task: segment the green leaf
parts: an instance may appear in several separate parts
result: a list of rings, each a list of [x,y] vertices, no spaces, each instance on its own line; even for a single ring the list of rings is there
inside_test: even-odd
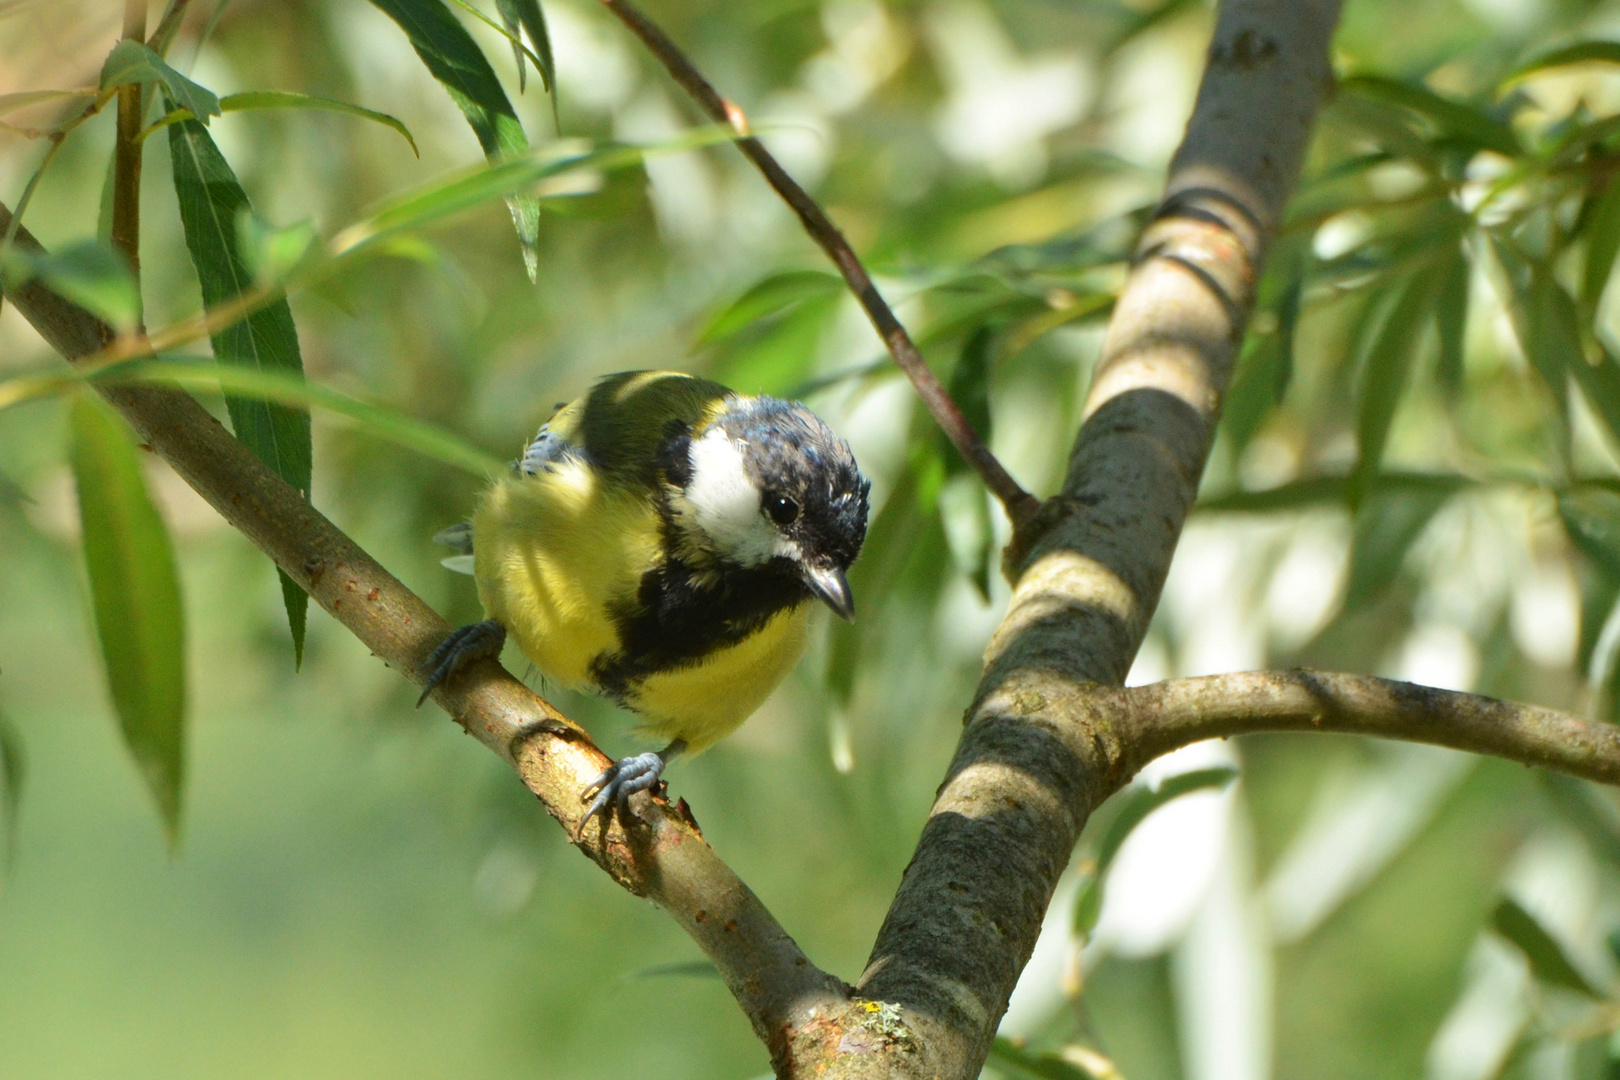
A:
[[[1380,598],[1396,580],[1407,553],[1429,523],[1455,492],[1440,487],[1387,490],[1373,493],[1363,500],[1356,510],[1346,594],[1346,610],[1360,610]]]
[[[262,286],[283,283],[304,267],[312,264],[320,255],[318,231],[310,221],[279,228],[268,225],[252,213],[242,213],[236,221],[238,249],[244,264],[252,273],[256,283]]]
[[[1586,238],[1586,257],[1582,283],[1582,304],[1586,311],[1594,311],[1607,285],[1617,256],[1620,252],[1620,184],[1611,181],[1592,202],[1589,212],[1584,217],[1584,234]]]
[[[1592,62],[1612,64],[1620,64],[1620,43],[1608,41],[1585,41],[1546,52],[1522,64],[1507,75],[1498,84],[1499,92],[1507,89],[1532,74],[1554,68]]]
[[[68,98],[95,98],[97,92],[92,89],[79,89],[77,90],[35,90],[0,94],[0,116],[46,101]]]
[[[23,786],[26,774],[27,761],[20,733],[4,715],[0,713],[0,817],[3,830],[3,865],[7,868],[13,865]]]
[[[1000,1069],[1043,1080],[1095,1080],[1092,1073],[1053,1054],[1047,1053],[1036,1053],[1025,1049],[1003,1036],[997,1035],[994,1040],[988,1059],[989,1063]]]
[[[894,481],[890,494],[872,521],[862,553],[849,573],[852,590],[862,605],[859,621],[852,623],[836,620],[829,631],[827,687],[837,705],[847,707],[853,697],[855,677],[865,644],[869,644],[880,606],[889,594],[889,585],[901,572],[923,524],[923,509],[919,504],[922,485],[916,461],[909,460]]]
[[[1557,503],[1559,513],[1571,542],[1588,557],[1612,575],[1620,576],[1620,493],[1597,487],[1579,487],[1560,494]]]
[[[1542,788],[1561,817],[1580,833],[1594,852],[1616,867],[1620,867],[1620,829],[1617,825],[1613,807],[1596,793],[1588,783],[1566,775],[1538,769],[1535,775]]]
[[[301,375],[272,370],[256,370],[242,366],[212,367],[176,362],[144,361],[107,368],[92,377],[97,383],[150,382],[174,385],[199,393],[218,389],[241,398],[270,402],[293,407],[317,407],[352,420],[366,433],[486,479],[509,472],[510,465],[448,432],[403,413],[354,398],[333,389],[304,379]]]
[[[1462,391],[1465,363],[1465,336],[1470,298],[1471,266],[1463,248],[1459,245],[1441,261],[1437,273],[1435,315],[1439,346],[1437,377],[1442,388],[1454,397]]]
[[[838,296],[830,295],[808,299],[791,308],[779,319],[769,321],[755,333],[741,334],[730,340],[713,364],[715,377],[723,383],[752,392],[766,392],[780,396],[789,388],[803,382],[814,366],[823,332],[837,308]]]
[[[1129,836],[1151,813],[1179,797],[1206,789],[1222,790],[1237,777],[1237,769],[1223,765],[1192,771],[1165,779],[1156,789],[1135,784],[1120,794],[1120,806],[1097,841],[1094,867],[1081,887],[1072,910],[1071,928],[1080,937],[1088,936],[1094,928],[1101,911],[1107,875],[1113,861]]]
[[[1363,75],[1342,79],[1338,85],[1340,91],[1370,98],[1399,106],[1423,117],[1443,140],[1460,142],[1471,148],[1491,150],[1511,158],[1523,155],[1523,149],[1512,129],[1479,109],[1442,96],[1422,84],[1401,81],[1378,76]]]
[[[1258,431],[1265,418],[1282,399],[1291,380],[1294,366],[1294,338],[1302,302],[1304,278],[1304,258],[1296,255],[1279,271],[1285,275],[1280,297],[1275,302],[1276,329],[1272,332],[1253,334],[1245,344],[1232,384],[1222,408],[1221,426],[1231,440],[1235,453],[1241,453]]]
[[[1529,260],[1503,239],[1492,235],[1493,247],[1508,282],[1510,319],[1521,348],[1552,393],[1561,416],[1567,411],[1567,380],[1584,361],[1578,327],[1570,300],[1545,262]]]
[[[711,319],[697,339],[698,347],[710,345],[730,337],[762,319],[775,315],[808,299],[835,294],[843,287],[843,280],[836,275],[820,270],[796,270],[775,274],[757,283]]]
[[[204,308],[212,308],[237,298],[255,285],[255,277],[240,249],[238,221],[252,212],[248,197],[204,127],[192,119],[169,127],[173,180],[188,251],[199,280]],[[227,408],[236,436],[281,478],[308,498],[310,492],[312,468],[311,428],[308,411],[226,394]],[[218,363],[302,377],[303,365],[294,321],[285,297],[277,299],[210,337]],[[301,666],[308,596],[278,569],[294,644],[295,666]]]
[[[550,39],[543,12],[538,0],[497,0],[497,6],[508,32],[513,39],[514,59],[519,72],[520,92],[526,91],[526,72],[524,51],[517,39],[520,29],[526,33],[538,55],[538,66],[544,88],[555,98],[555,64]]]
[[[158,54],[140,42],[126,38],[117,44],[104,62],[99,85],[104,90],[120,85],[133,84],[161,83],[174,102],[206,125],[210,116],[221,115],[220,100],[211,92],[170,67]]]
[[[1582,394],[1606,426],[1613,441],[1620,440],[1620,364],[1602,343],[1590,362],[1578,349],[1579,329],[1573,300],[1560,287],[1553,285],[1558,291],[1557,316],[1566,320],[1565,333],[1577,342],[1577,356],[1570,367]]]
[[[178,840],[185,739],[184,631],[178,574],[168,532],[148,492],[137,452],[121,419],[94,395],[80,394],[72,404],[72,465],[77,485],[85,555],[97,629],[112,697],[126,741],[158,805],[171,846]]]
[[[408,128],[399,120],[391,115],[333,99],[293,92],[267,91],[255,91],[228,95],[218,100],[221,112],[227,112],[279,108],[287,108],[334,112],[364,118],[394,129],[407,141],[416,156],[420,156],[419,150]],[[143,130],[142,139],[156,131],[184,120],[197,118],[189,109],[181,107],[173,109]]]
[[[1414,272],[1385,289],[1361,339],[1358,415],[1358,458],[1353,477],[1352,498],[1363,496],[1380,468],[1391,425],[1414,362],[1421,333],[1434,298],[1431,275]]]
[[[518,117],[487,59],[468,32],[440,0],[371,0],[404,30],[419,57],[461,110],[490,160],[500,160],[525,153],[530,145]],[[525,265],[532,282],[538,278],[539,200],[531,194],[513,194],[507,199],[522,248]]]
[[[640,165],[648,154],[682,151],[734,140],[738,137],[732,129],[715,125],[696,129],[657,143],[641,145],[609,145],[583,151],[572,141],[540,147],[521,158],[482,167],[434,183],[393,200],[333,238],[330,248],[338,256],[352,254],[404,230],[413,229],[519,190],[540,185],[545,181],[585,172],[619,170]]]
[[[975,433],[986,442],[990,439],[992,427],[989,392],[990,377],[995,357],[996,327],[986,324],[974,329],[966,339],[950,376],[948,391]],[[948,471],[952,474],[965,470],[968,465],[953,454],[948,460]]]
[[[1527,959],[1536,978],[1547,985],[1556,986],[1603,1001],[1607,996],[1592,985],[1570,960],[1560,943],[1527,911],[1510,897],[1504,897],[1495,908],[1492,917],[1492,928],[1519,949]]]
[[[122,333],[133,331],[139,323],[141,307],[138,285],[127,261],[106,242],[86,239],[47,252],[15,245],[5,251],[3,270],[8,282],[17,285],[37,278],[55,293],[92,313]]]

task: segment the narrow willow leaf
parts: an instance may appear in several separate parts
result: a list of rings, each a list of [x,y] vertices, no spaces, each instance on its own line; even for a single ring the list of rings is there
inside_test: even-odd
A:
[[[1462,391],[1465,363],[1465,335],[1470,299],[1471,266],[1463,248],[1459,245],[1442,260],[1437,272],[1435,315],[1439,347],[1437,377],[1442,389],[1454,398]]]
[[[765,323],[756,333],[740,334],[728,341],[713,366],[716,378],[727,385],[745,387],[751,392],[765,392],[778,395],[803,381],[814,368],[823,334],[837,309],[839,296],[834,294],[809,298],[788,309],[782,317]]]
[[[1352,497],[1357,499],[1369,491],[1371,480],[1379,472],[1393,419],[1413,366],[1420,336],[1434,298],[1430,275],[1413,272],[1391,286],[1378,304],[1382,310],[1370,317],[1361,342],[1358,413],[1358,458],[1354,473]]]
[[[1053,1054],[1033,1052],[1021,1047],[1004,1036],[996,1036],[987,1061],[999,1070],[1008,1071],[1022,1077],[1032,1077],[1038,1080],[1099,1080],[1092,1073]]]
[[[1089,936],[1100,916],[1108,872],[1115,858],[1133,831],[1154,811],[1181,796],[1208,789],[1223,790],[1237,777],[1237,771],[1229,766],[1215,766],[1167,778],[1156,788],[1132,786],[1120,795],[1122,804],[1097,842],[1094,866],[1081,886],[1072,911],[1071,926],[1075,934],[1082,938]]]
[[[1281,295],[1273,302],[1277,328],[1271,333],[1251,335],[1241,355],[1231,388],[1222,407],[1221,426],[1232,443],[1234,452],[1240,454],[1259,430],[1265,418],[1282,399],[1292,378],[1294,363],[1294,339],[1303,295],[1304,258],[1296,257],[1278,271],[1285,275]]]
[[[872,521],[861,556],[850,570],[852,593],[861,598],[862,610],[855,624],[837,620],[830,628],[826,685],[837,705],[847,706],[853,696],[855,677],[864,645],[877,622],[878,609],[890,592],[889,586],[900,574],[922,525],[924,511],[919,502],[921,484],[917,463],[909,460],[894,482],[892,491]]]
[[[990,325],[981,325],[969,335],[952,370],[948,390],[974,432],[987,443],[993,434],[989,390],[996,349],[997,329]],[[995,536],[989,505],[980,487],[974,484],[963,493],[970,529],[951,530],[948,520],[942,523],[958,562],[984,602],[990,603],[991,579],[995,564]],[[948,476],[953,477],[970,471],[968,465],[940,432],[936,432]],[[969,543],[972,550],[957,551],[957,544],[962,541]],[[943,515],[948,509],[941,501],[940,511]]]
[[[410,130],[401,121],[391,115],[338,100],[293,92],[267,91],[254,91],[228,95],[218,100],[222,112],[285,108],[333,112],[367,119],[391,128],[399,133],[408,143],[416,156],[421,156]],[[142,139],[156,131],[187,119],[197,119],[189,109],[181,107],[170,111],[147,127],[142,134]]]
[[[1536,776],[1543,790],[1563,820],[1574,826],[1594,852],[1616,867],[1620,867],[1620,823],[1616,822],[1614,809],[1606,800],[1598,797],[1588,783],[1566,775],[1547,771],[1537,771]]]
[[[778,273],[757,283],[711,319],[696,339],[699,346],[709,345],[730,337],[760,320],[777,314],[807,299],[837,293],[843,288],[843,280],[836,275],[822,271],[801,270]]]
[[[255,276],[240,252],[237,221],[252,212],[247,195],[204,127],[192,119],[168,128],[173,177],[187,247],[200,283],[205,309],[229,302],[255,285]],[[237,437],[282,479],[308,498],[311,484],[312,460],[310,419],[307,410],[227,394],[226,405]],[[292,314],[285,298],[279,298],[210,337],[213,351],[218,363],[302,377],[303,365]],[[301,666],[308,596],[278,568],[294,645],[295,665]]]
[[[172,68],[155,52],[140,42],[125,38],[117,44],[104,62],[99,85],[104,90],[120,85],[133,84],[160,83],[178,106],[185,109],[205,125],[210,117],[221,114],[220,102],[216,95]]]
[[[1584,362],[1578,330],[1565,307],[1566,295],[1547,265],[1527,258],[1508,242],[1493,235],[1493,248],[1507,279],[1510,319],[1521,348],[1552,393],[1560,414],[1567,421],[1567,383],[1576,365]]]
[[[497,5],[507,30],[514,40],[514,57],[519,73],[520,91],[526,90],[526,72],[524,51],[517,39],[520,29],[526,33],[537,54],[539,70],[544,88],[555,99],[555,65],[551,43],[542,8],[537,0],[497,0]]]
[[[1524,151],[1512,129],[1479,109],[1439,95],[1424,85],[1375,76],[1355,76],[1339,81],[1340,91],[1368,97],[1400,106],[1424,117],[1443,140],[1460,142],[1473,149],[1491,150],[1511,158],[1522,156]]]
[[[1620,576],[1620,493],[1597,487],[1579,487],[1560,494],[1557,501],[1559,513],[1571,542],[1588,557],[1613,575]]]
[[[98,383],[147,382],[175,385],[198,393],[218,389],[233,396],[300,408],[319,408],[349,419],[364,433],[411,450],[480,477],[489,478],[508,472],[510,465],[446,431],[401,412],[355,398],[292,373],[235,366],[208,369],[196,364],[144,361],[105,369],[93,377]]]
[[[990,381],[995,355],[996,328],[990,325],[981,325],[972,332],[964,343],[950,377],[948,392],[974,431],[987,443],[991,436],[992,421],[989,392]],[[948,471],[953,474],[967,469],[966,463],[954,457],[948,459]]]
[[[1586,239],[1586,258],[1582,282],[1581,298],[1584,310],[1591,311],[1595,309],[1607,285],[1617,256],[1620,252],[1620,183],[1610,182],[1594,200],[1589,211],[1584,217],[1583,233]]]
[[[1498,89],[1505,90],[1527,77],[1536,73],[1554,68],[1593,62],[1620,65],[1620,42],[1604,41],[1586,41],[1546,52],[1520,65],[1499,82]]]
[[[1572,372],[1583,396],[1592,407],[1609,431],[1612,443],[1620,443],[1620,365],[1606,347],[1601,347],[1590,361],[1582,354],[1572,364]],[[1559,317],[1566,319],[1566,332],[1578,342],[1579,329],[1573,300],[1556,285],[1559,296]]]
[[[441,0],[371,0],[403,29],[421,60],[450,95],[470,125],[489,159],[498,160],[526,153],[529,143],[518,117],[486,57],[471,36]],[[530,280],[538,280],[539,199],[530,194],[512,194],[508,199]]]
[[[1346,609],[1353,611],[1366,607],[1384,595],[1397,578],[1408,552],[1438,511],[1444,506],[1454,492],[1440,487],[1386,490],[1372,493],[1356,509],[1346,593]]]
[[[0,828],[3,832],[3,866],[9,868],[14,862],[22,792],[27,770],[27,761],[20,733],[4,715],[0,713],[0,819]]]
[[[46,101],[68,98],[93,98],[98,94],[95,88],[72,90],[35,90],[0,94],[0,116]]]
[[[348,255],[400,231],[416,228],[525,188],[544,188],[551,183],[566,188],[582,174],[638,167],[649,154],[684,151],[736,139],[736,133],[727,127],[711,126],[690,131],[671,139],[644,145],[610,145],[595,149],[581,149],[576,143],[554,144],[536,149],[524,157],[483,167],[435,183],[391,201],[365,219],[343,230],[329,245],[335,256]]]
[[[135,447],[121,419],[94,395],[80,394],[72,404],[72,465],[77,485],[85,555],[95,617],[111,695],[125,739],[157,804],[171,845],[177,840],[180,819],[185,737],[184,631],[177,568],[168,533],[148,491]]]
[[[3,270],[7,280],[18,284],[37,278],[54,292],[95,315],[122,333],[133,331],[139,322],[141,307],[138,285],[127,261],[107,243],[99,240],[85,240],[60,247],[47,252],[15,245],[5,251]]]
[[[1561,945],[1531,914],[1511,898],[1503,897],[1492,914],[1492,928],[1519,949],[1529,962],[1532,972],[1539,981],[1600,1000],[1607,996],[1593,986],[1571,961]]]

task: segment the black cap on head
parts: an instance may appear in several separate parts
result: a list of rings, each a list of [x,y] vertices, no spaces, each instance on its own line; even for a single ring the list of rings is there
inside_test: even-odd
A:
[[[747,447],[742,457],[751,480],[760,492],[761,511],[774,522],[779,531],[802,551],[801,571],[807,587],[843,617],[850,618],[854,610],[844,574],[859,553],[867,531],[870,483],[861,474],[848,444],[804,405],[767,397],[746,399],[716,421],[728,436]]]

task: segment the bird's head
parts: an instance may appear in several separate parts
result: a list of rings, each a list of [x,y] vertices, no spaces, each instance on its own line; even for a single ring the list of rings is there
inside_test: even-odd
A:
[[[804,405],[766,397],[736,397],[707,425],[692,433],[682,459],[666,470],[675,522],[683,547],[724,564],[753,568],[774,564],[796,575],[808,591],[845,619],[853,619],[854,605],[846,574],[860,550],[867,530],[869,482],[861,475],[849,446]]]

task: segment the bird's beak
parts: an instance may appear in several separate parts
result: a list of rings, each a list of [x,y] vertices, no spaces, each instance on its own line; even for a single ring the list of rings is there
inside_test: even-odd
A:
[[[844,571],[836,567],[818,567],[804,566],[802,570],[803,579],[812,592],[833,611],[847,621],[854,622],[854,602],[852,592]]]

